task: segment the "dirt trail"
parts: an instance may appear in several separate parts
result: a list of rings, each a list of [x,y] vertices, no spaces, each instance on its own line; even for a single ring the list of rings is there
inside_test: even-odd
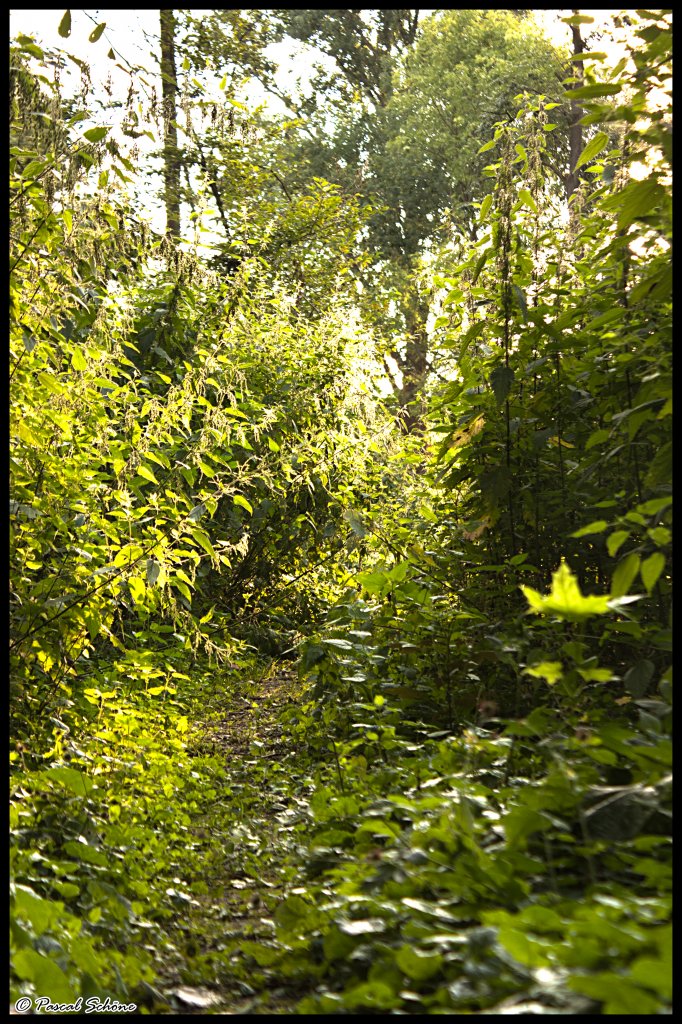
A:
[[[299,696],[300,683],[293,667],[273,660],[259,678],[248,681],[241,692],[232,691],[213,709],[193,736],[197,756],[207,755],[219,758],[226,768],[234,791],[247,786],[251,800],[231,836],[226,835],[219,805],[208,801],[198,814],[195,834],[208,838],[220,834],[229,851],[207,881],[209,892],[189,907],[185,920],[177,926],[179,956],[162,971],[160,979],[171,1013],[206,1014],[263,1014],[292,1012],[302,993],[287,989],[261,990],[253,973],[244,963],[243,944],[255,943],[274,948],[272,914],[282,897],[282,879],[277,872],[277,814],[288,808],[274,786],[259,783],[259,766],[265,766],[269,772],[293,753],[291,742],[284,738],[279,714]],[[258,843],[267,848],[267,855],[259,855]]]

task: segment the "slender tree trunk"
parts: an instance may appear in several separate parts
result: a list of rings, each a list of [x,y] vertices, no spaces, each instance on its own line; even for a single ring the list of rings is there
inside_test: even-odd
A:
[[[166,233],[167,237],[177,239],[180,235],[180,165],[177,128],[177,84],[175,62],[175,18],[172,10],[160,10],[161,60],[164,137],[163,157],[164,165],[164,196],[167,220]]]
[[[429,343],[426,326],[429,310],[429,301],[416,293],[409,297],[409,304],[405,310],[408,330],[408,338],[404,356],[400,364],[403,381],[397,395],[401,411],[400,425],[406,433],[419,432],[424,428],[422,389],[429,371],[428,359]]]
[[[571,123],[569,133],[570,159],[570,172],[566,180],[567,199],[569,200],[579,185],[579,176],[575,169],[583,147],[583,134],[580,122],[583,115],[583,109],[577,101],[573,101],[571,108]],[[579,25],[572,25],[573,51],[574,58],[582,54],[584,50],[584,42],[582,38]],[[582,83],[582,61],[573,60],[574,75],[578,80],[573,87],[579,87]],[[579,11],[573,10],[573,15],[577,15]]]

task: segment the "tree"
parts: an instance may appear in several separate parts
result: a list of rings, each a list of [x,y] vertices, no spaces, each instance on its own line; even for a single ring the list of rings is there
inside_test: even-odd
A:
[[[166,233],[171,238],[178,239],[181,230],[180,213],[180,156],[178,146],[177,111],[177,96],[178,88],[176,74],[175,49],[175,18],[173,10],[160,10],[161,69],[163,106],[163,136],[164,140],[163,153],[164,192],[167,220]]]
[[[296,167],[304,167],[359,193],[374,205],[366,241],[376,263],[372,275],[363,274],[363,303],[375,318],[380,309],[382,330],[392,322],[395,341],[386,349],[401,373],[394,386],[403,424],[410,431],[421,423],[419,394],[429,374],[430,361],[427,323],[431,305],[430,290],[419,285],[419,259],[429,248],[461,231],[476,236],[475,201],[480,201],[492,185],[482,172],[488,159],[478,153],[494,124],[514,112],[521,91],[561,100],[561,58],[531,22],[510,11],[447,11],[426,20],[417,36],[418,11],[369,12],[288,12],[281,23],[295,38],[311,40],[336,64],[336,71],[318,70],[314,96],[309,102],[313,139],[300,135],[292,142]],[[389,317],[390,302],[398,307]]]

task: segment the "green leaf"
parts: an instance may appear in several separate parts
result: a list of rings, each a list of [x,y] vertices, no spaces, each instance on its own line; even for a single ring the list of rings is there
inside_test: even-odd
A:
[[[146,576],[147,584],[151,586],[155,585],[159,577],[161,571],[161,567],[159,563],[153,559],[148,559],[146,565]]]
[[[324,644],[345,651],[351,651],[354,649],[352,644],[348,640],[336,638],[328,638],[321,641]]]
[[[605,596],[582,596],[577,580],[563,559],[560,568],[553,574],[551,594],[544,597],[528,586],[521,586],[521,590],[528,601],[532,612],[537,613],[553,613],[569,621],[578,621],[608,612],[609,608],[608,604],[609,598]]]
[[[611,557],[615,557],[619,549],[625,541],[630,535],[630,531],[624,530],[613,531],[607,539],[606,544],[608,552]]]
[[[634,699],[639,699],[643,697],[653,677],[655,670],[654,664],[648,659],[641,659],[628,670],[623,678],[623,683],[626,690]]]
[[[511,388],[514,378],[514,369],[501,364],[493,369],[490,375],[490,384],[495,396],[498,405],[501,405],[507,397]]]
[[[188,602],[191,602],[191,592],[187,584],[181,580],[176,576],[171,576],[169,579],[169,584],[176,588],[185,597]]]
[[[144,580],[140,577],[134,576],[128,578],[127,582],[130,590],[131,596],[136,606],[139,606],[143,604],[146,596],[146,589]]]
[[[89,141],[95,143],[101,141],[106,136],[109,131],[109,127],[100,126],[88,130],[83,133],[84,137]]]
[[[575,165],[574,170],[578,169],[585,164],[591,162],[597,154],[603,150],[609,141],[609,137],[603,132],[598,132],[595,136],[585,147],[579,157]]]
[[[563,675],[563,666],[561,662],[549,662],[545,661],[535,665],[527,667],[524,672],[532,677],[545,679],[549,685],[553,685],[559,681]]]
[[[665,555],[661,552],[655,552],[647,558],[641,563],[640,573],[642,581],[649,596],[665,567]]]
[[[253,507],[247,499],[241,495],[234,495],[233,500],[234,504],[239,506],[243,508],[251,514],[253,514]]]
[[[408,946],[402,946],[395,955],[396,964],[407,977],[414,981],[426,981],[439,972],[443,963],[443,955],[422,953]]]
[[[502,926],[498,932],[498,941],[517,961],[527,967],[534,968],[547,967],[553,962],[549,954],[554,943],[549,940],[537,938],[528,934],[524,928],[520,930],[511,926]],[[529,812],[534,815],[539,812]]]
[[[37,936],[41,935],[51,927],[63,913],[63,905],[48,900],[36,894],[31,888],[21,885],[16,885],[14,892],[15,906],[17,915],[30,924],[32,932]]]
[[[512,289],[523,317],[524,321],[528,322],[528,308],[525,295],[521,288],[516,284],[512,284]]]
[[[97,42],[101,37],[106,27],[106,21],[97,25],[95,29],[93,30],[89,36],[89,41],[93,43]]]
[[[587,15],[574,14],[574,15],[559,19],[564,23],[570,26],[578,26],[582,24],[590,24],[594,23],[594,17]]]
[[[68,38],[71,32],[71,11],[67,10],[64,14],[58,27],[58,33],[63,38]]]
[[[479,212],[479,222],[482,223],[485,219],[489,211],[492,204],[492,194],[487,194],[484,198],[481,204]]]
[[[85,371],[87,364],[84,354],[80,348],[76,348],[72,355],[71,362],[71,366],[75,371],[80,372]]]
[[[661,1010],[661,1001],[659,996],[653,996],[628,980],[621,972],[602,972],[598,974],[581,975],[575,974],[567,979],[568,987],[603,1004],[601,1012],[606,1014],[639,1015],[654,1015]]]
[[[651,956],[645,956],[637,959],[630,967],[630,978],[647,989],[651,989],[659,996],[669,1000],[672,996],[673,981],[672,960],[667,957],[655,959]]]
[[[570,536],[574,538],[579,538],[584,536],[603,532],[609,525],[605,520],[599,520],[591,523],[572,533]]]
[[[66,975],[54,961],[32,949],[21,949],[13,956],[13,969],[20,978],[30,981],[38,995],[49,994],[49,998],[52,1003],[68,1004],[74,1000],[75,992],[71,986]]]
[[[612,84],[601,83],[597,84],[584,86],[566,91],[566,96],[571,99],[590,99],[605,96],[614,95],[621,91],[623,85],[614,83]]]
[[[149,468],[146,464],[142,464],[137,467],[137,473],[142,477],[148,481],[157,485],[158,486],[158,481],[150,467]]]
[[[194,539],[213,560],[218,559],[214,548],[207,534],[202,531],[197,529],[193,529],[190,534]]]
[[[615,598],[620,597],[627,594],[640,569],[640,555],[632,551],[620,561],[613,574],[611,588],[611,596]]]
[[[602,207],[606,210],[618,210],[617,229],[622,230],[635,220],[645,216],[666,199],[666,192],[654,174],[648,178],[640,181],[632,181],[623,189],[602,202]]]
[[[529,208],[535,213],[538,213],[538,207],[530,191],[524,187],[519,190],[519,197],[523,204]]]
[[[57,766],[49,769],[43,773],[44,777],[59,783],[72,792],[79,796],[85,796],[93,789],[94,783],[92,779],[82,772],[74,768]]]

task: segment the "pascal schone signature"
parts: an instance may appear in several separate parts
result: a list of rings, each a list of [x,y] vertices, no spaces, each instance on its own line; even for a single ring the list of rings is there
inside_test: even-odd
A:
[[[41,996],[33,998],[26,996],[17,999],[14,1005],[14,1010],[18,1013],[100,1013],[131,1013],[137,1011],[137,1005],[133,1003],[127,1004],[113,1000],[108,996],[102,1000],[97,995],[85,998],[79,996],[73,1003],[55,1003],[49,997]]]

